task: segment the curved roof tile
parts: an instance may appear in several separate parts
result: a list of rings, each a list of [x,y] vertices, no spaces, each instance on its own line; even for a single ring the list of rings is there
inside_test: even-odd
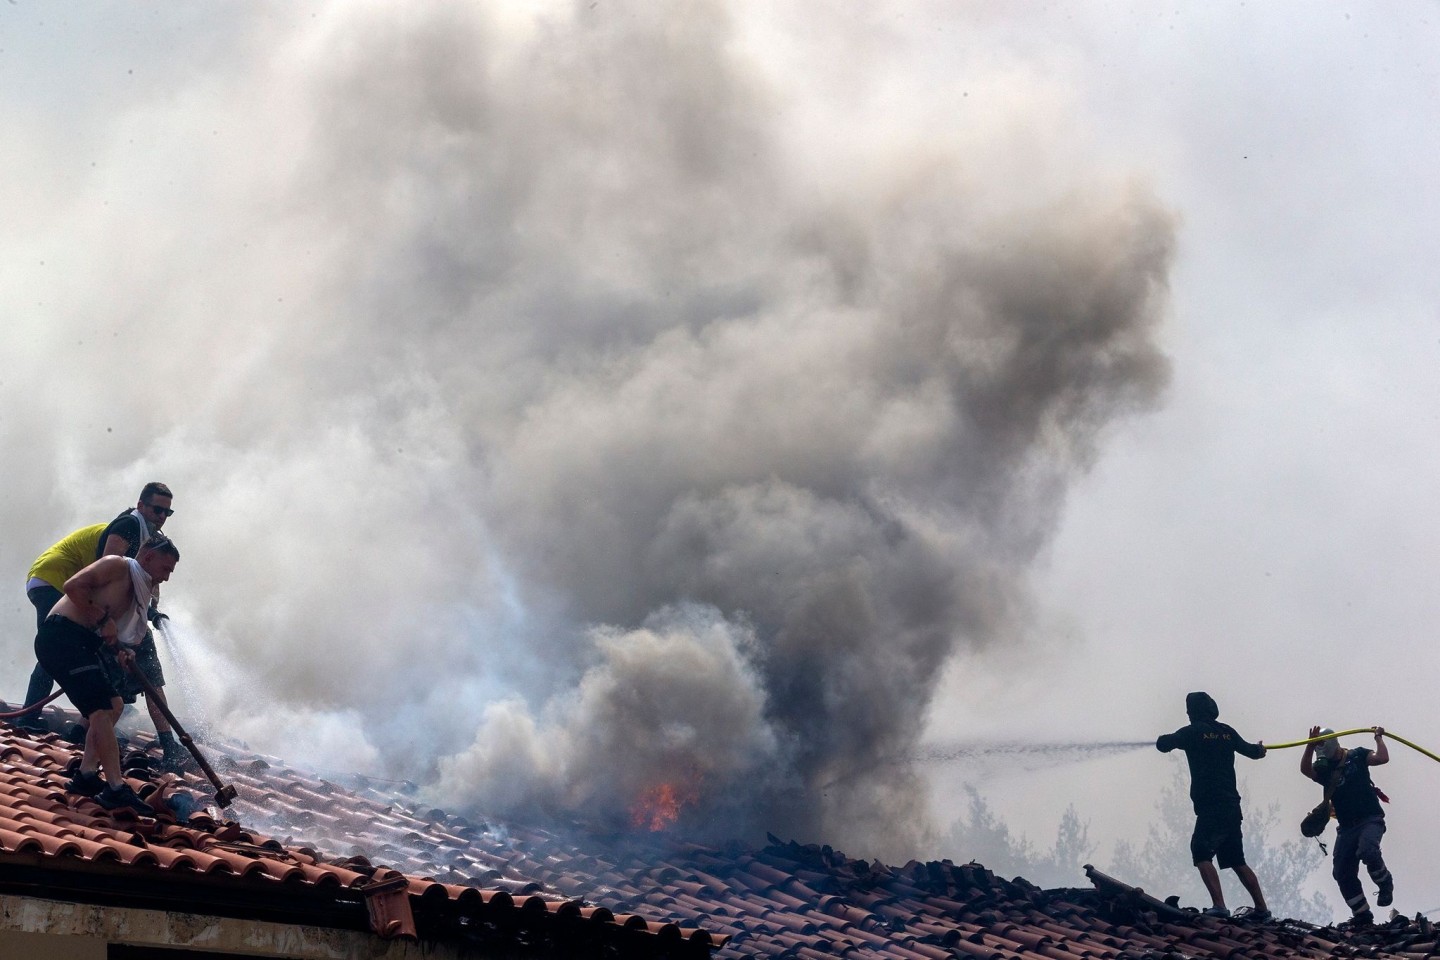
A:
[[[666,834],[589,834],[579,825],[563,829],[467,820],[411,801],[413,786],[357,778],[351,788],[218,744],[216,764],[241,792],[240,801],[223,813],[236,822],[199,815],[186,824],[117,821],[88,801],[65,802],[62,773],[74,750],[55,738],[31,738],[0,725],[0,856],[45,857],[42,835],[58,849],[68,841],[82,850],[62,857],[77,869],[88,863],[86,842],[138,848],[156,860],[132,868],[157,877],[172,869],[210,872],[214,880],[256,891],[308,890],[316,895],[373,900],[380,934],[405,935],[404,902],[423,912],[478,920],[475,929],[555,928],[616,931],[626,939],[648,938],[659,956],[677,943],[716,953],[716,960],[799,958],[803,960],[1149,960],[1166,955],[1234,960],[1333,960],[1348,956],[1390,957],[1440,955],[1440,935],[1427,924],[1400,919],[1369,933],[1284,922],[1219,921],[1173,910],[1101,875],[1090,878],[1096,888],[1049,891],[997,877],[979,865],[913,861],[900,867],[852,859],[830,848],[771,840],[763,849],[734,844],[718,849]],[[158,789],[183,790],[208,800],[207,784],[188,774]]]

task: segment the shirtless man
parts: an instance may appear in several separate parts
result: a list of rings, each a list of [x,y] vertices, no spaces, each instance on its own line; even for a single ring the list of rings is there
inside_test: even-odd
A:
[[[128,808],[142,815],[153,815],[153,809],[138,797],[121,776],[119,747],[114,730],[124,703],[101,669],[100,652],[103,645],[115,648],[121,665],[133,663],[135,654],[128,648],[144,636],[146,616],[156,586],[168,580],[180,556],[172,541],[158,534],[141,549],[137,558],[104,556],[65,581],[63,593],[36,634],[35,650],[38,661],[60,685],[76,708],[89,720],[81,766],[65,789],[70,793],[93,797],[106,809]]]
[[[37,626],[42,623],[61,596],[64,582],[91,561],[107,555],[136,556],[144,542],[159,532],[174,511],[171,507],[173,496],[168,486],[160,482],[149,482],[143,487],[135,507],[121,512],[114,520],[75,531],[45,551],[33,564],[27,576],[27,597],[37,610]],[[164,763],[172,769],[184,766],[184,751],[176,741],[162,712],[147,699],[147,706],[164,752]],[[164,687],[164,679],[152,635],[136,649],[139,665],[157,690]],[[54,681],[38,664],[32,672],[24,703],[28,707],[44,699],[51,691]],[[17,720],[18,725],[33,732],[46,733],[48,726],[38,710]],[[139,692],[139,685],[125,674],[120,692],[127,703],[134,702]],[[153,623],[166,616],[152,607],[150,617]],[[106,667],[113,679],[116,673],[113,661]]]
[[[162,482],[148,482],[142,489],[134,509],[121,512],[100,534],[94,560],[110,554],[136,558],[143,544],[159,535],[167,519],[174,514],[172,491]],[[189,765],[188,754],[176,739],[163,710],[165,679],[153,633],[147,628],[136,639],[124,641],[134,655],[136,668],[148,679],[157,697],[146,696],[146,706],[162,749],[161,770],[182,770]],[[133,703],[144,691],[143,685],[110,656],[101,661],[111,684],[127,704]],[[157,625],[168,616],[157,609],[158,595],[157,589],[148,612],[149,621]]]

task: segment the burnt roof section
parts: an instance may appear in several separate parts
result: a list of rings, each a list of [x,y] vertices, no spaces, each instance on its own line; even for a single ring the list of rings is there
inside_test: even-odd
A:
[[[621,947],[651,953],[713,950],[716,960],[752,957],[865,960],[1136,960],[1399,957],[1415,960],[1440,954],[1440,934],[1427,920],[1398,917],[1373,928],[1317,927],[1297,921],[1210,918],[1168,904],[1090,867],[1085,887],[1043,890],[1021,879],[1004,880],[977,864],[913,861],[900,867],[850,858],[830,847],[795,843],[703,845],[666,833],[600,831],[467,818],[415,802],[414,785],[349,777],[345,786],[228,744],[206,744],[223,776],[239,789],[239,800],[225,811],[237,824],[208,823],[204,814],[187,828],[163,827],[143,844],[130,842],[120,824],[101,824],[114,860],[145,871],[145,888],[159,892],[174,877],[192,885],[220,878],[234,897],[242,880],[256,890],[318,891],[357,912],[352,875],[388,882],[390,899],[402,888],[421,932],[489,922],[491,937],[544,938],[547,923],[554,946],[564,925],[593,944],[617,945],[617,935],[637,938]],[[88,813],[88,801],[56,809],[57,761],[73,749],[52,737],[37,742],[0,724],[4,778],[0,791],[0,817],[42,808],[49,814],[0,822],[0,865],[20,856],[83,861],[95,848],[61,853],[49,822]],[[161,781],[167,789],[209,795],[203,780]],[[134,749],[127,754],[147,791],[155,781]],[[371,925],[389,923],[382,904],[372,903]],[[177,853],[196,861],[191,867],[175,865]],[[212,865],[200,855],[212,854],[230,866]],[[178,828],[197,832],[178,843]]]

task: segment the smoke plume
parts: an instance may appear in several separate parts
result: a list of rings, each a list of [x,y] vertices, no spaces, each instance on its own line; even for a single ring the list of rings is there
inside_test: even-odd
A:
[[[1174,224],[1146,189],[1089,157],[1059,93],[1017,67],[980,63],[960,82],[986,102],[962,114],[937,90],[917,86],[898,107],[882,81],[898,40],[861,23],[817,23],[814,37],[749,5],[551,5],[534,14],[420,2],[334,5],[313,18],[278,12],[213,63],[185,63],[182,87],[137,92],[115,118],[83,127],[88,158],[33,189],[0,242],[42,251],[14,301],[31,320],[0,335],[24,363],[3,389],[40,395],[61,370],[45,420],[6,419],[5,440],[32,452],[11,474],[5,557],[14,571],[70,528],[109,517],[155,477],[177,492],[171,531],[185,556],[166,593],[203,709],[216,727],[296,760],[421,780],[437,803],[489,811],[622,820],[639,795],[665,782],[683,785],[680,827],[701,834],[779,832],[879,851],[904,849],[924,826],[923,790],[884,758],[912,753],[941,669],[956,649],[1025,640],[1027,569],[1052,534],[1070,481],[1093,462],[1108,423],[1154,404],[1168,373],[1156,336],[1164,312]]]

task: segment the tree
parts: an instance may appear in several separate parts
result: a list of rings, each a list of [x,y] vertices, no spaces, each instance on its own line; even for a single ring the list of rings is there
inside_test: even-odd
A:
[[[1016,837],[973,786],[966,786],[969,813],[956,821],[942,843],[945,853],[957,861],[973,860],[1002,876],[1019,876],[1043,887],[1074,886],[1083,881],[1085,864],[1093,855],[1096,846],[1089,840],[1089,823],[1082,822],[1073,805],[1067,807],[1060,821],[1054,846],[1049,851],[1041,851],[1025,836]]]
[[[1013,837],[1007,824],[994,813],[987,802],[972,785],[964,786],[968,799],[967,814],[957,819],[941,842],[942,852],[957,861],[975,861],[1002,875],[1025,875],[1036,865],[1036,855],[1033,845],[1023,837]]]
[[[1282,820],[1279,803],[1273,802],[1264,808],[1247,807],[1244,813],[1247,860],[1260,878],[1270,908],[1275,915],[1324,924],[1335,919],[1332,905],[1324,894],[1312,890],[1308,897],[1303,894],[1306,883],[1318,868],[1326,863],[1326,856],[1316,842],[1299,837],[1298,824]],[[1276,843],[1271,839],[1290,829],[1293,838]],[[1276,826],[1282,827],[1282,833],[1276,833]]]
[[[1073,885],[1085,876],[1084,867],[1093,858],[1096,848],[1089,838],[1089,823],[1081,821],[1075,807],[1071,803],[1064,812],[1057,830],[1056,842],[1046,865],[1054,883],[1061,885]]]
[[[1182,904],[1208,906],[1210,901],[1191,859],[1189,840],[1195,821],[1186,776],[1178,761],[1171,780],[1155,804],[1157,819],[1151,823],[1145,841],[1140,846],[1124,839],[1117,843],[1114,858],[1107,872],[1162,899],[1177,894]],[[1272,834],[1281,821],[1278,802],[1259,808],[1247,800],[1242,801],[1246,858],[1260,880],[1269,907],[1274,915],[1328,924],[1333,918],[1332,907],[1323,894],[1313,891],[1307,896],[1303,893],[1306,882],[1325,859],[1318,845],[1298,838],[1275,843]],[[1248,896],[1230,871],[1220,871],[1228,905],[1234,906],[1248,904]]]
[[[1089,838],[1089,823],[1081,820],[1072,803],[1061,817],[1053,848],[1041,852],[1025,835],[1016,836],[973,786],[967,786],[968,813],[955,821],[942,843],[942,854],[958,861],[975,860],[1000,875],[1022,877],[1043,887],[1083,885],[1085,863],[1094,861],[1096,846]],[[1110,865],[1103,867],[1108,873],[1161,899],[1177,895],[1184,906],[1208,906],[1210,901],[1191,859],[1189,840],[1195,822],[1183,765],[1179,763],[1155,805],[1156,816],[1142,842],[1118,840]],[[1260,879],[1270,909],[1277,916],[1328,924],[1333,918],[1333,906],[1322,893],[1305,887],[1325,858],[1318,845],[1298,838],[1276,841],[1285,828],[1278,804],[1259,807],[1244,801],[1246,858]],[[1248,898],[1231,871],[1221,871],[1227,902],[1231,907],[1248,904]]]

